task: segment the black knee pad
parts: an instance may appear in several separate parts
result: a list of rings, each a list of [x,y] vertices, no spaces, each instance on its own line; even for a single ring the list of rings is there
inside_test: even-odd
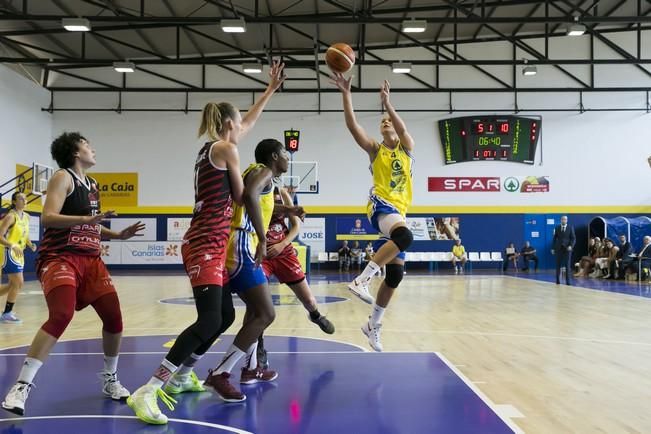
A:
[[[404,270],[404,266],[399,264],[386,264],[386,271],[385,282],[389,287],[394,289],[398,287],[403,278]]]
[[[400,226],[391,232],[390,236],[392,241],[397,245],[401,252],[403,252],[412,244],[413,240],[413,234],[408,228],[404,226]]]

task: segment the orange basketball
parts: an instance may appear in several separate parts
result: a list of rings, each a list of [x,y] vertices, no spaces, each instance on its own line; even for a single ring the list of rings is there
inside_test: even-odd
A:
[[[327,66],[334,72],[345,73],[353,67],[355,63],[355,54],[352,48],[348,44],[342,43],[337,43],[332,45],[327,49],[325,58]]]

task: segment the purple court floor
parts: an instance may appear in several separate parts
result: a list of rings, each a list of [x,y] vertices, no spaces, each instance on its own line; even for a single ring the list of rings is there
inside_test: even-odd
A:
[[[167,426],[149,426],[136,419],[125,403],[105,399],[101,393],[100,381],[96,374],[102,367],[101,341],[95,339],[59,342],[37,377],[23,418],[0,409],[0,434],[94,433],[168,433],[183,434],[208,433],[317,434],[414,434],[429,433],[482,434],[519,432],[509,420],[502,420],[493,410],[439,353],[369,353],[354,345],[317,339],[269,336],[265,340],[270,356],[271,366],[280,373],[276,382],[241,387],[248,399],[243,403],[225,404],[209,392],[180,395],[174,412],[166,411],[171,420]],[[119,371],[121,382],[132,391],[147,380],[166,352],[174,336],[124,337]],[[0,350],[0,390],[3,395],[12,385],[23,361],[27,347]],[[200,378],[216,363],[232,340],[232,336],[224,336],[198,364],[197,371]]]

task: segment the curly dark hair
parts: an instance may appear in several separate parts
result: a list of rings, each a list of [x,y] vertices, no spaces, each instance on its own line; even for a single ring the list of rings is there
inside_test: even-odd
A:
[[[272,154],[281,152],[284,146],[282,143],[275,139],[270,138],[260,141],[257,145],[255,151],[255,157],[256,163],[261,163],[266,165],[270,165],[272,161]]]
[[[74,153],[78,151],[78,145],[81,140],[85,140],[87,139],[78,132],[64,132],[51,143],[51,153],[52,157],[57,163],[60,168],[68,168],[74,165],[75,159]]]

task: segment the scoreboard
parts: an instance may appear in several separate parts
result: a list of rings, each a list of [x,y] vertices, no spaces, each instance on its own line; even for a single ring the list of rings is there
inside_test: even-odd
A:
[[[528,164],[533,164],[540,135],[542,121],[541,117],[532,118],[519,116],[505,115],[490,116],[482,115],[446,119],[439,121],[439,130],[444,153],[445,163],[450,164],[468,161],[510,161]]]

